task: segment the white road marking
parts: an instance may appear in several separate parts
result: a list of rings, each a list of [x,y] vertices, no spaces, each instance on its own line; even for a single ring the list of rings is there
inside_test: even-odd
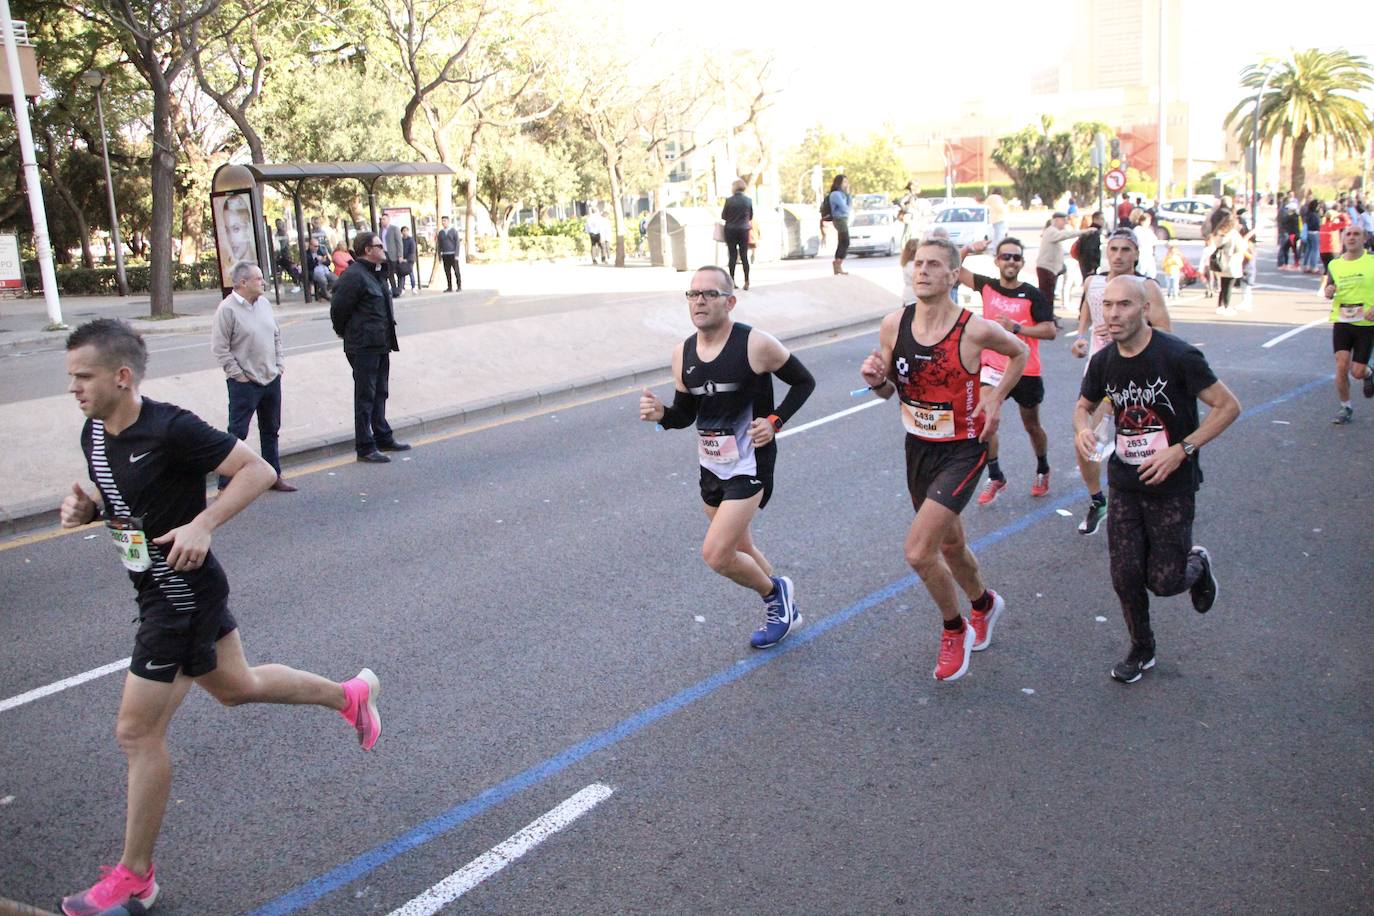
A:
[[[518,832],[390,914],[390,916],[431,916],[516,860],[611,796],[613,789],[600,783],[586,787]]]
[[[1269,340],[1262,344],[1262,348],[1271,348],[1281,342],[1305,330],[1324,324],[1328,322],[1328,318],[1319,318],[1299,327],[1291,329]]]
[[[775,438],[779,439],[806,431],[832,421],[884,403],[883,399],[875,398],[871,401],[862,403],[830,415],[825,416],[793,428],[782,431]]]
[[[0,701],[0,713],[4,712],[80,684],[127,668],[132,660],[127,657],[120,660],[67,678],[7,699]]]

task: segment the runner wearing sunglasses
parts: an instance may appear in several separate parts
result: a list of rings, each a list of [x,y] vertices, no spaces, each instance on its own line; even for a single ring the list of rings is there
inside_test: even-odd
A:
[[[1031,497],[1043,497],[1049,493],[1050,469],[1047,455],[1048,439],[1039,417],[1039,406],[1045,397],[1038,348],[1040,340],[1054,340],[1057,334],[1052,304],[1035,285],[1019,281],[1019,274],[1024,264],[1024,247],[1016,237],[1005,237],[996,246],[997,279],[990,278],[961,267],[959,274],[960,282],[973,288],[982,298],[984,318],[995,322],[1027,344],[1028,358],[1022,375],[1008,396],[1017,403],[1022,423],[1030,439],[1037,466],[1031,490]],[[978,498],[978,504],[983,507],[994,502],[1007,483],[999,464],[999,441],[995,432],[987,438],[987,463],[989,478]],[[1001,382],[1009,357],[986,348],[981,355],[980,381],[984,398]],[[988,247],[987,241],[978,241],[964,249],[960,256],[983,253]]]

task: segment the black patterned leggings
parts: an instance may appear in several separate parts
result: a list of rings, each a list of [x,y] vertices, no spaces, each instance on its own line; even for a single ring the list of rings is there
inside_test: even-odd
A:
[[[1161,597],[1176,595],[1188,589],[1202,574],[1202,560],[1190,555],[1196,494],[1156,495],[1114,488],[1110,489],[1107,529],[1112,582],[1122,606],[1123,614],[1133,646],[1154,649],[1154,639],[1149,620],[1149,591]]]

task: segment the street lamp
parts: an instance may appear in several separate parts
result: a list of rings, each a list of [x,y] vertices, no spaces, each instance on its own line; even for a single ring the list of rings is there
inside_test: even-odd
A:
[[[1252,137],[1250,163],[1252,196],[1251,205],[1251,218],[1254,225],[1258,224],[1259,193],[1258,188],[1258,126],[1260,107],[1263,95],[1274,72],[1276,64],[1271,63],[1266,69],[1264,79],[1255,99],[1252,122]]]
[[[114,249],[117,287],[120,296],[129,296],[129,290],[125,271],[115,198],[114,194],[103,111],[102,91],[108,80],[106,74],[96,68],[81,73],[80,79],[87,86],[94,89],[97,96],[98,114],[111,223],[111,243]]]

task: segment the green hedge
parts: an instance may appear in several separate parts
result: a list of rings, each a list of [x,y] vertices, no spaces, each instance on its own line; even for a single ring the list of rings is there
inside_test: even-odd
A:
[[[953,185],[953,197],[974,197],[981,198],[984,193],[984,185],[980,183],[962,183]],[[924,198],[945,197],[945,189],[943,185],[922,188],[919,196]],[[1012,186],[1004,186],[990,183],[987,187],[987,193],[996,192],[1002,194],[1005,199],[1016,195]]]
[[[64,295],[117,295],[116,270],[112,267],[85,268],[81,267],[57,267],[56,275],[59,292]],[[173,263],[173,288],[178,291],[220,288],[220,275],[217,263],[211,259],[192,264]],[[147,265],[128,265],[125,271],[130,293],[148,293],[151,268]],[[37,262],[24,262],[25,281],[31,291],[37,292],[42,290],[41,276]]]
[[[589,238],[584,234],[574,237],[559,235],[500,237],[480,236],[475,239],[474,261],[507,261],[548,260],[585,255],[589,248]]]
[[[510,238],[539,237],[558,237],[577,238],[586,236],[585,220],[578,218],[552,222],[538,223],[532,222],[511,227],[509,233]]]

